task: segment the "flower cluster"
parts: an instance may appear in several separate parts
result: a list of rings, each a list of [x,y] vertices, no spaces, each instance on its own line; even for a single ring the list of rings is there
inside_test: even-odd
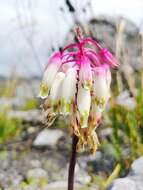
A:
[[[70,117],[70,123],[73,132],[78,138],[77,150],[81,150],[86,145],[88,145],[92,152],[96,152],[97,146],[99,144],[97,136],[95,130],[99,123],[101,119],[102,113],[108,100],[110,96],[110,88],[111,78],[110,67],[114,68],[118,66],[117,62],[114,56],[106,49],[101,47],[101,46],[97,41],[90,38],[80,38],[79,43],[71,44],[65,47],[60,51],[53,54],[49,60],[45,70],[40,90],[39,96],[45,100],[43,107],[48,115],[48,121],[49,125],[53,123],[54,120],[58,114],[69,115]]]

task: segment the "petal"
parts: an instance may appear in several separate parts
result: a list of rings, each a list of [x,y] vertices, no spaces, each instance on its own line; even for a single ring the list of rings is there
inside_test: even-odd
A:
[[[101,67],[96,68],[96,70],[94,70],[94,77],[93,77],[94,79],[93,90],[96,97],[96,101],[97,105],[103,106],[104,107],[106,103],[110,96],[110,89],[107,82],[107,74],[105,69],[101,66]]]
[[[46,98],[48,96],[49,92],[50,89],[54,79],[58,71],[61,66],[62,62],[61,61],[61,56],[59,52],[57,53],[55,53],[50,59],[45,70],[43,77],[42,83],[40,87],[40,90],[39,97],[44,98]]]
[[[86,89],[90,89],[92,85],[92,72],[89,59],[88,60],[85,56],[81,61],[81,65],[79,75],[80,81],[84,88]]]
[[[79,111],[80,117],[80,122],[81,128],[86,128],[87,126],[88,119],[90,108],[91,103],[91,99],[90,90],[87,90],[80,85],[79,85],[77,97],[77,106]]]
[[[62,111],[66,113],[70,113],[72,108],[72,105],[75,99],[76,89],[77,77],[77,73],[75,69],[71,68],[67,71],[65,78],[63,82],[62,90],[61,101],[62,107]]]
[[[111,80],[112,80],[110,68],[108,64],[104,64],[103,63],[102,68],[105,72],[104,73],[106,76],[106,81],[109,88],[110,88]]]
[[[61,72],[58,72],[51,87],[49,98],[49,100],[51,104],[53,107],[54,111],[55,111],[59,108],[57,108],[59,104],[59,102],[61,95],[62,84],[65,77],[65,74]]]

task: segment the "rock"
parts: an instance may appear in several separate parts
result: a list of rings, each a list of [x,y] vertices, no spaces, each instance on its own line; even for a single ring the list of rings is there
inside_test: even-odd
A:
[[[141,157],[135,160],[131,166],[131,170],[129,174],[130,175],[142,175],[142,176],[143,177],[143,157],[142,155]],[[143,180],[143,178],[142,177],[142,180]]]
[[[30,160],[30,164],[32,168],[37,168],[41,167],[41,162],[38,160]]]
[[[48,175],[46,171],[44,169],[40,168],[34,168],[36,169],[32,169],[28,171],[26,176],[28,180],[32,180],[30,179],[34,180],[32,179],[36,180],[38,179],[39,180],[44,179],[48,179]]]
[[[38,135],[34,141],[33,144],[33,146],[37,147],[44,146],[49,146],[54,147],[57,143],[60,138],[64,136],[64,133],[60,130],[56,129],[58,130],[55,129],[55,130],[46,129],[44,130],[38,134]]]
[[[120,93],[120,94],[116,99],[116,103],[122,106],[124,106],[130,109],[134,109],[136,105],[135,99],[132,97],[130,97],[129,92],[126,90]]]
[[[136,190],[142,190],[143,188],[143,175],[137,175],[135,176],[129,176],[128,178],[135,182],[136,186]]]
[[[81,168],[80,168],[78,164],[76,164],[75,173],[75,178],[77,183],[78,181],[78,183],[83,185],[88,184],[91,180],[91,176],[89,176],[87,172]]]
[[[137,190],[136,185],[136,184],[133,180],[126,178],[121,178],[114,180],[114,181],[112,185],[109,189],[110,190]]]
[[[85,171],[87,170],[82,169],[77,162],[75,169],[75,182],[78,184],[85,185],[89,183],[90,183],[91,179],[91,175],[90,177],[89,174]],[[63,179],[66,181],[68,180],[68,172],[69,164],[67,164],[67,167],[62,169],[60,172]]]
[[[127,177],[123,178],[121,178],[114,180],[112,184],[109,188],[109,190],[142,190],[143,188],[143,156],[141,156],[141,157],[135,160],[131,166],[131,170],[128,175]]]
[[[8,117],[13,118],[17,118],[21,120],[25,123],[31,124],[33,125],[42,124],[44,120],[44,117],[40,110],[33,109],[33,110],[26,111],[16,110],[12,110],[8,112]]]

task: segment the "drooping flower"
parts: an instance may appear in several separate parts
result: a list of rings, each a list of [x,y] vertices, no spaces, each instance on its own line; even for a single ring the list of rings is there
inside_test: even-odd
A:
[[[111,67],[116,68],[114,67],[118,67],[118,63],[116,58],[105,48],[103,48],[100,52],[100,54],[102,58],[104,61],[104,62],[108,63]]]
[[[76,89],[77,77],[77,73],[76,69],[72,68],[69,68],[66,73],[65,79],[64,79],[61,92],[62,93],[61,98],[61,108],[62,108],[61,112],[67,114],[65,113],[70,113],[72,110],[73,104],[75,99]]]
[[[56,75],[58,71],[61,66],[62,63],[61,58],[61,54],[62,53],[58,52],[54,54],[50,59],[46,67],[43,77],[42,84],[41,82],[39,97],[43,98],[43,99],[47,97],[49,93],[49,91],[51,87]]]
[[[101,46],[97,41],[90,38],[80,38],[79,43],[75,44],[71,44],[63,48],[62,51],[55,53],[50,59],[44,73],[43,79],[39,96],[42,98],[45,98],[44,109],[47,114],[47,118],[49,125],[53,123],[54,120],[58,114],[69,115],[70,117],[70,124],[72,131],[78,138],[77,150],[82,150],[87,144],[93,153],[95,152],[98,146],[99,142],[96,133],[96,129],[100,122],[102,117],[102,114],[108,101],[110,97],[110,92],[111,76],[110,67],[114,68],[118,66],[116,58],[106,49],[101,47]],[[92,49],[87,46],[89,44],[97,47]]]
[[[83,88],[87,89],[87,90],[91,88],[92,84],[92,71],[90,63],[90,60],[86,57],[83,56],[80,64],[79,78],[81,83],[83,87]]]
[[[94,72],[93,78],[94,82],[93,87],[93,92],[95,97],[95,101],[97,105],[101,107],[105,107],[106,104],[110,96],[110,86],[111,80],[109,68],[108,65],[106,68],[103,64],[102,66],[95,67],[93,72]]]
[[[90,91],[89,89],[85,89],[80,83],[78,87],[77,98],[77,106],[79,113],[79,123],[81,128],[87,128],[88,126],[88,120],[90,108],[91,102],[91,98]]]
[[[58,72],[57,75],[56,75],[50,90],[50,93],[48,98],[49,100],[49,105],[50,103],[52,107],[54,112],[60,111],[59,110],[60,102],[61,94],[61,90],[63,81],[65,77],[65,74],[62,72]]]

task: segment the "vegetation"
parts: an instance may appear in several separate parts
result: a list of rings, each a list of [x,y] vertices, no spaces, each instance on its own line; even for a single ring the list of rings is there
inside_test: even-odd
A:
[[[21,121],[19,119],[13,118],[9,118],[7,115],[7,111],[2,111],[4,112],[0,112],[0,144],[3,143],[5,143],[10,141],[14,139],[20,132],[20,127]]]

